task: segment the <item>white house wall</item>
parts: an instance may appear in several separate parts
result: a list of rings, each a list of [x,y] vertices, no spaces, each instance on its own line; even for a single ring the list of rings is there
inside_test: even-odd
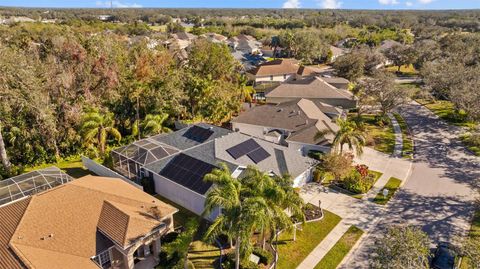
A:
[[[257,76],[255,77],[255,81],[256,83],[275,82],[281,82],[288,81],[292,80],[296,78],[296,75],[294,74],[285,74],[285,77],[283,73],[282,75],[267,76]]]
[[[293,187],[298,188],[296,187],[300,187],[307,183],[311,181],[312,177],[312,168],[309,169],[295,178],[294,180]]]

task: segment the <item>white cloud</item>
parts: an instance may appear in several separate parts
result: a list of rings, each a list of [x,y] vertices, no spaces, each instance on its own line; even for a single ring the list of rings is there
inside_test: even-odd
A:
[[[411,2],[406,1],[408,2],[405,3],[407,7],[409,7],[413,6],[413,3]]]
[[[379,3],[383,5],[394,5],[399,4],[399,1],[397,0],[379,0]]]
[[[420,0],[418,1],[422,4],[428,4],[436,0]]]
[[[326,9],[337,9],[341,7],[343,3],[337,0],[321,0],[323,1],[319,1],[319,5],[323,8]]]
[[[300,8],[301,6],[301,4],[299,0],[287,0],[283,5],[282,7],[285,8]]]
[[[132,4],[128,3],[123,3],[119,1],[111,1],[113,2],[107,1],[96,1],[96,6],[101,7],[111,7],[111,5],[115,8],[142,8],[142,5],[135,3]]]

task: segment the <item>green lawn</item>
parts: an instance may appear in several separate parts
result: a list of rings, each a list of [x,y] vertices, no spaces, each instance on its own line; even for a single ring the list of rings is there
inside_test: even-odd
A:
[[[413,76],[418,75],[418,71],[416,70],[412,64],[408,65],[403,65],[400,67],[400,71],[401,75],[406,76]],[[386,69],[391,72],[398,72],[398,66],[390,66],[386,68]]]
[[[185,227],[185,226],[190,219],[195,218],[199,218],[197,215],[181,206],[173,202],[168,199],[157,194],[155,197],[156,198],[162,201],[171,205],[179,210],[178,212],[174,214],[174,226],[177,227],[181,226]]]
[[[364,122],[367,134],[367,138],[368,146],[373,146],[375,150],[388,154],[392,154],[394,151],[395,141],[395,137],[393,127],[390,122],[384,126],[380,126],[375,119],[375,115],[368,114],[370,115],[362,115],[361,117],[363,122]]]
[[[360,229],[352,225],[343,236],[339,240],[328,252],[322,259],[315,267],[315,269],[333,269],[337,267],[357,242],[364,232]]]
[[[218,266],[214,263],[220,256],[220,250],[218,247],[199,241],[194,241],[190,246],[188,254],[188,258],[192,263],[196,269],[209,268],[215,268]]]
[[[330,232],[340,221],[340,217],[328,211],[323,210],[325,215],[322,220],[308,223],[302,225],[302,231],[297,230],[296,242],[293,242],[293,234],[289,232],[280,233],[278,248],[279,254],[278,269],[287,269],[296,268],[310,253]]]
[[[472,221],[472,224],[471,229],[469,233],[469,237],[474,238],[475,238],[478,240],[480,240],[480,210],[477,210]],[[460,268],[461,269],[469,269],[474,267],[471,265],[470,264],[470,260],[466,258],[463,258],[462,261]]]
[[[474,127],[475,123],[467,120],[464,112],[456,110],[452,102],[444,100],[429,101],[422,99],[415,99],[418,103],[424,106],[430,110],[439,117],[444,120],[453,125],[464,127]]]
[[[83,167],[81,160],[82,159],[78,156],[79,157],[69,158],[61,161],[57,163],[44,164],[33,167],[27,167],[24,172],[29,172],[35,170],[41,169],[53,166],[55,166],[59,168],[69,175],[75,178],[79,178],[88,175],[92,174],[90,171]]]
[[[414,147],[413,140],[408,128],[408,127],[405,121],[401,115],[397,113],[393,114],[400,126],[402,131],[402,138],[403,142],[402,153],[402,157],[407,158],[412,158]]]
[[[401,180],[397,178],[391,177],[388,181],[384,187],[384,188],[388,189],[389,193],[385,198],[382,193],[383,190],[377,194],[373,201],[373,202],[378,204],[383,205],[387,204],[388,202],[400,186],[402,182]]]

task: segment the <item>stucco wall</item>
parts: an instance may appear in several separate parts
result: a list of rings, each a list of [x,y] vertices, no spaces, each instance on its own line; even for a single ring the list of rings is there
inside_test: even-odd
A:
[[[282,82],[292,80],[296,78],[296,75],[294,74],[284,74],[286,75],[286,79],[282,73],[282,75],[277,75],[272,77],[274,78],[272,80],[271,76],[257,76],[255,77],[255,81],[256,83],[273,82]]]

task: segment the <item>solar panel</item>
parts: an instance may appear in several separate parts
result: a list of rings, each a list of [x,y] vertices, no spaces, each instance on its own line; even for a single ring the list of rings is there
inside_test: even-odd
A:
[[[249,139],[235,146],[228,149],[227,150],[228,153],[235,159],[237,159],[250,152],[255,150],[256,149],[261,147],[255,140],[251,139]]]
[[[267,151],[260,147],[255,150],[247,154],[248,157],[256,164],[257,164],[270,156],[270,155]]]
[[[183,136],[189,139],[193,140],[197,142],[202,143],[208,139],[214,132],[212,130],[200,127],[200,126],[195,125],[191,127],[185,132]]]
[[[182,153],[173,158],[162,170],[159,174],[185,187],[202,195],[206,193],[208,189],[212,186],[212,182],[205,182],[203,179],[206,174],[210,172],[217,167],[215,166]]]

